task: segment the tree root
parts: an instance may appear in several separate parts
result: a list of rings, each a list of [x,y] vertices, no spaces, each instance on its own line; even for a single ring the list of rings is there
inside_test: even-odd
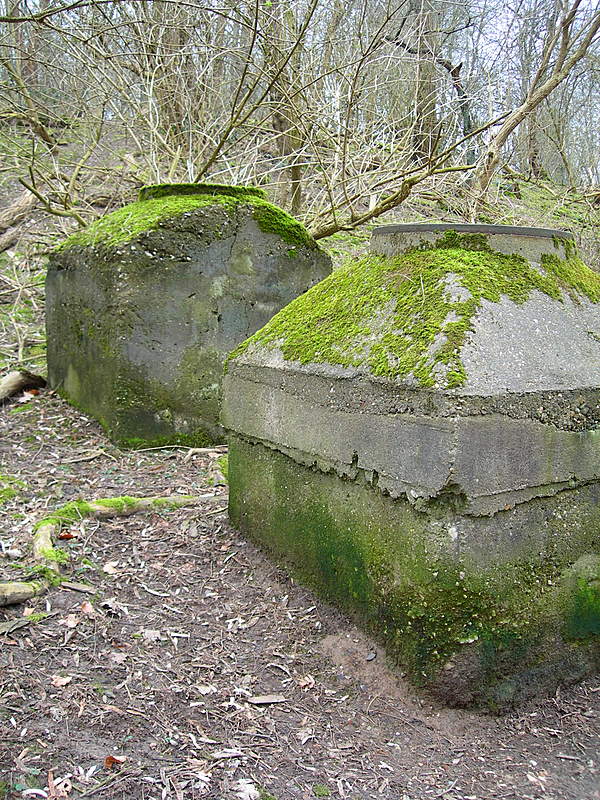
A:
[[[46,592],[50,587],[61,583],[60,563],[66,563],[67,555],[63,550],[54,547],[54,540],[58,535],[63,525],[71,524],[85,518],[107,519],[113,517],[123,517],[149,510],[171,510],[183,507],[194,506],[202,502],[221,498],[213,495],[175,495],[140,498],[122,497],[95,500],[90,502],[82,501],[73,501],[57,509],[35,525],[32,540],[33,571],[37,577],[27,581],[8,581],[0,582],[0,608],[27,601]]]

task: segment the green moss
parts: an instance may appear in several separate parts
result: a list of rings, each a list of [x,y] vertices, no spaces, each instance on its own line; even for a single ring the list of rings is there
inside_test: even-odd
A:
[[[10,487],[0,488],[0,505],[2,505],[17,496],[18,496],[18,491]]]
[[[290,215],[272,204],[265,202],[257,202],[253,200],[251,204],[254,208],[254,218],[263,233],[276,234],[289,244],[297,247],[310,248],[315,248],[316,244],[313,238],[303,226]]]
[[[34,526],[34,531],[45,525],[54,525],[60,528],[64,525],[72,524],[88,516],[92,511],[90,504],[84,501],[72,501],[55,510],[49,515],[41,520]]]
[[[30,623],[36,623],[41,621],[47,618],[48,614],[43,612],[34,612],[27,617]]]
[[[259,800],[277,800],[277,798],[272,794],[265,789],[263,788],[259,788]]]
[[[594,303],[600,302],[600,283],[599,274],[587,268],[573,252],[568,258],[562,259],[554,254],[543,254],[541,260],[542,266],[548,276],[552,278],[561,289],[569,293],[572,299],[576,301],[586,297]]]
[[[26,483],[10,475],[0,474],[0,506],[8,502],[16,497],[20,494],[20,490],[26,487]]]
[[[54,562],[58,564],[63,565],[67,564],[69,560],[68,554],[64,551],[60,549],[51,547],[52,548],[44,548],[40,551],[42,556],[48,561]]]
[[[576,590],[572,596],[572,604],[565,624],[567,637],[572,640],[582,640],[600,636],[600,573],[595,583],[588,582],[583,579],[579,579]]]
[[[171,435],[153,436],[151,435],[147,438],[122,436],[118,435],[113,439],[119,447],[136,450],[151,448],[157,448],[169,446],[178,447],[200,448],[215,444],[214,437],[209,436],[205,431],[198,431],[190,434],[175,433]]]
[[[27,576],[35,576],[51,586],[59,586],[62,582],[61,576],[54,570],[46,566],[38,565],[27,569]],[[40,590],[44,587],[41,583],[38,586]]]
[[[437,249],[460,249],[477,251],[482,252],[492,252],[487,236],[482,233],[462,233],[452,230],[447,230],[433,244],[425,243],[419,248],[424,250]]]
[[[217,186],[183,184],[171,186],[153,186],[141,191],[141,199],[99,219],[85,229],[70,236],[58,249],[64,250],[74,247],[101,245],[105,247],[113,247],[131,241],[143,233],[157,228],[165,221],[199,209],[219,204],[233,212],[240,204],[251,206],[256,223],[263,232],[277,234],[290,245],[315,248],[316,243],[300,223],[284,211],[265,200],[261,190],[243,187],[226,187],[227,192]]]
[[[600,276],[589,269],[572,252],[563,260],[554,255],[543,256],[541,271],[519,255],[506,255],[490,250],[484,235],[448,232],[436,244],[395,257],[372,255],[351,261],[292,302],[272,318],[270,322],[231,353],[227,361],[255,347],[279,348],[285,360],[303,363],[325,363],[347,367],[365,367],[376,377],[413,379],[424,387],[456,388],[464,384],[467,377],[461,359],[461,350],[483,300],[498,303],[504,296],[521,305],[537,290],[560,302],[565,291],[575,298],[586,298],[595,303],[600,301]],[[449,282],[468,292],[453,297]]]
[[[217,458],[217,462],[219,466],[221,472],[226,481],[228,481],[228,455],[224,455]]]
[[[232,197],[240,199],[245,199],[249,197],[256,197],[267,200],[267,195],[265,191],[257,187],[208,183],[180,183],[178,184],[160,184],[144,186],[139,192],[138,200],[142,201],[176,195],[182,196],[215,195]]]
[[[321,784],[315,784],[313,787],[313,795],[316,797],[330,797],[332,793],[328,786]]]
[[[128,496],[123,496],[119,497],[95,500],[94,505],[114,510],[118,512],[122,513],[137,505],[138,499]]]
[[[564,634],[570,641],[585,641],[600,636],[600,555],[587,554],[576,561],[562,576],[561,596],[564,613]]]
[[[152,506],[157,509],[170,510],[174,510],[179,509],[180,505],[166,498],[157,498],[152,502]],[[181,495],[179,499],[183,501],[184,500],[192,502],[197,499],[192,495]]]

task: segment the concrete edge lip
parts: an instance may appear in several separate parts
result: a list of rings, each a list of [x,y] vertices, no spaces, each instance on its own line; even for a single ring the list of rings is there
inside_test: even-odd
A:
[[[409,224],[395,224],[376,227],[372,232],[372,236],[400,233],[414,233],[441,232],[451,230],[461,233],[477,233],[495,235],[501,234],[515,236],[522,236],[546,238],[558,237],[564,239],[574,240],[572,232],[552,229],[515,226],[457,223],[411,223]]]

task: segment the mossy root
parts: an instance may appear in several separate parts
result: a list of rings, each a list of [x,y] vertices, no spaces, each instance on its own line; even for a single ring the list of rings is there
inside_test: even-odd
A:
[[[126,496],[122,497],[98,499],[93,501],[74,501],[60,507],[35,525],[32,538],[33,571],[37,577],[28,581],[8,581],[0,582],[0,607],[18,604],[46,592],[50,586],[61,584],[60,565],[69,561],[65,551],[54,547],[54,540],[64,525],[89,517],[104,519],[112,517],[122,517],[149,510],[171,510],[183,507],[195,506],[200,503],[220,498],[213,495],[175,495],[139,498]]]

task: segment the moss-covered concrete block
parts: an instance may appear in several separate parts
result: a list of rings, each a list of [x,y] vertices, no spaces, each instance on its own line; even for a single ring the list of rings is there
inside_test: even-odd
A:
[[[376,230],[370,255],[339,270],[282,310],[229,357],[224,385],[222,421],[232,437],[229,458],[230,512],[233,522],[323,595],[357,616],[386,643],[389,653],[417,683],[453,705],[485,704],[498,710],[581,678],[600,667],[600,278],[581,262],[569,237],[546,231],[491,229],[444,230],[395,226]]]
[[[222,441],[222,432],[218,424],[220,385],[223,361],[227,353],[272,317],[275,312],[331,272],[330,260],[300,224],[282,210],[268,203],[261,189],[200,184],[145,186],[138,201],[106,216],[70,238],[54,252],[50,260],[46,289],[46,307],[49,380],[66,398],[102,422],[114,440],[128,447],[173,443],[200,445]]]

